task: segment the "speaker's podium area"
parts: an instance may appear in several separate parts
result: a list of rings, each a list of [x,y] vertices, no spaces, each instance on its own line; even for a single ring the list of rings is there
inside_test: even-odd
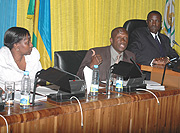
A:
[[[79,104],[75,99],[64,101],[57,101],[47,97],[47,101],[38,101],[39,104],[33,106],[28,109],[24,110],[20,109],[19,103],[16,101],[14,107],[6,108],[0,112],[6,119],[8,124],[8,130],[12,132],[16,132],[20,133],[27,132],[69,132],[73,133],[80,132],[96,132],[94,133],[105,132],[180,132],[180,91],[179,87],[180,79],[180,74],[177,72],[171,70],[167,70],[164,79],[165,90],[151,90],[152,94],[146,91],[140,91],[122,92],[122,93],[113,91],[109,96],[105,94],[106,90],[105,87],[100,87],[98,97],[86,97],[79,99]],[[147,66],[141,66],[141,69],[151,70],[152,80],[161,79],[163,72],[163,68],[154,68]],[[6,124],[3,119],[0,119],[0,132],[6,132],[7,128]],[[63,88],[60,83],[55,83],[53,74],[52,73],[47,75],[52,77],[50,78],[45,76],[47,73],[41,75],[44,79],[44,75],[50,83],[51,82],[58,84]],[[59,79],[64,80],[66,87],[68,88],[70,84],[65,78],[57,77],[55,79]],[[55,70],[55,75],[57,73]],[[63,72],[61,76],[65,73]],[[170,78],[172,80],[169,82]],[[49,80],[53,79],[53,81]]]

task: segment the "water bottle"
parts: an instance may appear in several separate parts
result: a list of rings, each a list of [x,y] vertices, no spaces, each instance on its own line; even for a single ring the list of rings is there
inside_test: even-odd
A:
[[[98,95],[99,83],[99,74],[98,65],[94,65],[92,76],[92,79],[90,92],[91,96],[97,96]]]
[[[119,75],[117,75],[116,80],[116,86],[115,91],[118,92],[123,92],[123,77]]]
[[[29,72],[28,71],[24,71],[24,75],[22,79],[21,86],[21,95],[20,104],[20,108],[25,109],[29,108],[30,104],[30,95],[31,81],[29,76]]]

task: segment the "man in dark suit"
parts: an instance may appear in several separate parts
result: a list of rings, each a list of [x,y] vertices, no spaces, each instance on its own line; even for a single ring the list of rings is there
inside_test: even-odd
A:
[[[113,29],[111,33],[111,37],[110,40],[111,44],[110,46],[102,47],[98,47],[90,49],[87,53],[83,61],[82,62],[78,71],[77,74],[80,78],[83,78],[83,70],[86,65],[92,69],[94,66],[95,65],[99,65],[100,81],[105,81],[108,73],[108,71],[111,65],[115,64],[113,63],[118,63],[120,60],[132,63],[130,60],[130,56],[131,57],[135,60],[135,55],[131,52],[127,50],[126,50],[128,42],[128,35],[127,31],[123,28],[122,27],[118,27],[114,29]]]
[[[178,54],[171,48],[169,39],[166,35],[162,34],[159,32],[161,27],[162,19],[162,18],[161,14],[157,11],[152,11],[148,14],[147,19],[147,23],[148,27],[144,27],[135,29],[131,34],[130,37],[128,48],[131,52],[135,53],[137,63],[144,65],[147,65],[160,64],[164,65],[169,62],[169,58],[178,57]]]

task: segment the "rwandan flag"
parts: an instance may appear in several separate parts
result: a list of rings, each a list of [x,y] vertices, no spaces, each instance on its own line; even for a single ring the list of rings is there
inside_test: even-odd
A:
[[[27,15],[27,18],[31,18],[30,19],[34,18],[34,14],[35,4],[36,1],[34,0],[30,0],[29,3]]]
[[[175,1],[173,0],[166,0],[166,3],[164,13],[164,17],[162,27],[163,33],[168,36],[171,42],[171,46],[173,46],[173,42],[171,41],[175,40]]]
[[[41,0],[30,0],[28,10],[28,17],[31,16],[30,18],[32,18],[33,16],[33,11],[35,12],[34,14],[34,25],[33,38],[32,42],[35,48],[36,46],[39,52],[41,57],[40,60],[43,68],[45,69],[50,67],[51,65],[52,67],[52,61],[51,44],[51,22],[50,5],[50,0],[45,0],[47,1]]]

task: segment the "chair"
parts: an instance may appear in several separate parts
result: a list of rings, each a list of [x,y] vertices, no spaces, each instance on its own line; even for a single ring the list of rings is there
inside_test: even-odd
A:
[[[80,50],[78,51],[55,51],[54,54],[54,67],[56,67],[69,73],[76,75],[77,72],[81,64],[81,63],[85,56],[87,52],[87,50]],[[75,79],[75,76],[72,76],[68,74],[69,79],[71,80]]]
[[[143,27],[147,27],[147,25],[146,20],[136,19],[133,19],[126,21],[123,26],[128,32],[129,36],[129,41],[130,39],[130,35],[134,29],[135,30],[137,28]],[[149,72],[143,71],[144,74],[146,74],[146,79],[150,79],[150,75],[151,75]]]
[[[140,27],[147,27],[147,25],[146,20],[136,19],[130,19],[132,20],[128,20],[124,23],[123,27],[128,31],[129,35],[130,35],[133,30]]]

